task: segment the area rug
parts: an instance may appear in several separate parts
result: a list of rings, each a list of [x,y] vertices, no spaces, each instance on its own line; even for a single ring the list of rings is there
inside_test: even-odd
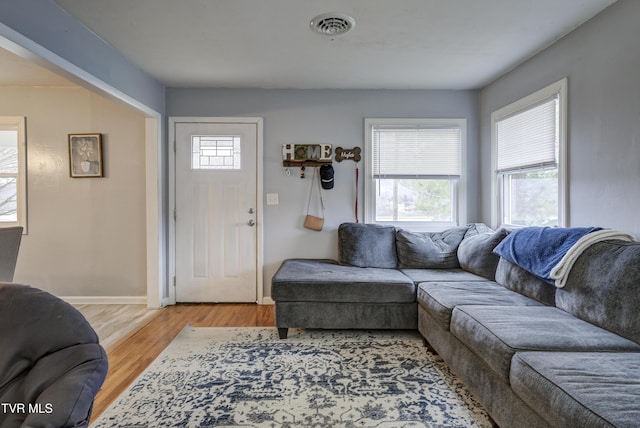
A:
[[[93,424],[94,428],[119,427],[345,427],[491,427],[486,413],[440,359],[427,351],[419,334],[413,331],[378,331],[290,330],[287,340],[279,340],[276,328],[195,328],[188,325],[151,365]]]

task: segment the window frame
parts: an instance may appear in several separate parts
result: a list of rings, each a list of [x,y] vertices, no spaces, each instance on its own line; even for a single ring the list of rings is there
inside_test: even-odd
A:
[[[467,165],[466,161],[467,147],[467,118],[445,118],[441,119],[429,118],[365,118],[364,125],[365,140],[364,145],[364,222],[370,224],[386,224],[412,231],[423,232],[440,231],[467,223]],[[447,222],[435,221],[431,222],[423,221],[412,222],[404,221],[376,221],[375,217],[376,211],[375,203],[376,199],[375,193],[376,189],[374,174],[373,129],[377,126],[400,126],[451,127],[459,127],[461,131],[460,152],[460,176],[456,179],[448,177],[435,176],[431,178],[436,179],[446,178],[452,180],[452,200],[454,204],[452,208],[453,222]]]
[[[558,157],[556,165],[558,172],[558,227],[568,227],[568,195],[567,172],[567,119],[568,111],[567,104],[568,81],[566,77],[491,113],[491,155],[492,187],[491,192],[492,204],[491,223],[494,228],[503,227],[518,228],[522,225],[503,224],[505,206],[503,205],[504,197],[503,193],[504,184],[497,167],[498,162],[497,143],[497,122],[511,115],[536,107],[539,103],[556,96],[558,97]],[[525,168],[513,172],[525,172],[542,171],[549,168],[542,166],[534,168]]]
[[[3,176],[16,176],[17,182],[16,191],[17,221],[0,221],[0,228],[8,227],[23,226],[23,234],[27,234],[27,191],[26,138],[26,118],[13,116],[0,116],[0,129],[5,130],[17,130],[18,166],[18,174],[3,174]]]

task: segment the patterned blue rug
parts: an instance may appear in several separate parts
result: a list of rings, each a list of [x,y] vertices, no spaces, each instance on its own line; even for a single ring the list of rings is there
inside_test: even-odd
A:
[[[428,352],[418,332],[291,330],[287,340],[279,340],[276,328],[195,328],[188,325],[170,345],[152,364],[93,424],[94,428],[117,427],[282,427],[491,427],[490,422],[485,412],[439,358]]]

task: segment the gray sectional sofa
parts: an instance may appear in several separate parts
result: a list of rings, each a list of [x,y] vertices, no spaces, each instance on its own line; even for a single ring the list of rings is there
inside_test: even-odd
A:
[[[413,233],[386,226],[344,224],[339,227],[339,261],[292,259],[284,261],[272,281],[272,296],[275,301],[276,324],[283,339],[288,328],[418,329],[433,350],[439,354],[475,395],[500,427],[640,427],[640,243],[609,240],[593,243],[577,258],[564,287],[558,288],[492,251],[509,233],[504,230],[493,231],[480,223],[456,228],[440,233]]]

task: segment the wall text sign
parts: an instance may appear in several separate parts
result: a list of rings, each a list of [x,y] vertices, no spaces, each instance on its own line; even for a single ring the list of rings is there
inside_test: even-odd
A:
[[[292,162],[303,162],[307,161],[324,162],[331,162],[332,153],[332,146],[329,144],[283,144],[282,151],[282,157],[283,161]]]

